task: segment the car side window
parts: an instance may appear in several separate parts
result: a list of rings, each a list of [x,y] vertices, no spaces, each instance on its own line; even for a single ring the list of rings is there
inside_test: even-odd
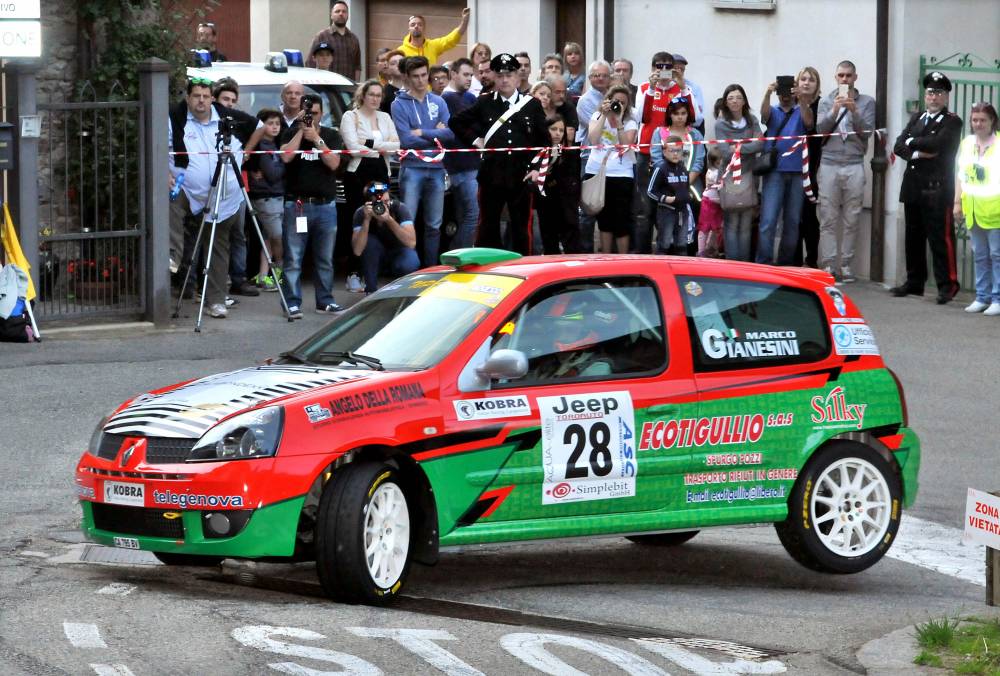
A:
[[[827,357],[831,348],[826,318],[820,302],[812,292],[791,287],[739,280],[690,277],[677,277],[683,297],[693,350],[695,369],[701,371],[724,370],[814,362]]]
[[[493,337],[492,350],[505,348],[519,350],[527,356],[529,368],[526,377],[505,384],[518,385],[622,377],[659,372],[666,366],[667,352],[661,306],[653,282],[642,278],[615,278],[577,281],[547,287],[534,295],[517,310]]]

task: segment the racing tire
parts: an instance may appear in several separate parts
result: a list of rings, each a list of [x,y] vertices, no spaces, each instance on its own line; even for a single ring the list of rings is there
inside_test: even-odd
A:
[[[160,552],[152,552],[155,557],[162,563],[169,566],[215,567],[222,563],[225,557],[206,555],[200,555]]]
[[[816,571],[838,574],[849,574],[863,571],[881,559],[894,541],[900,524],[902,491],[899,477],[891,464],[876,451],[859,443],[838,441],[819,451],[803,468],[789,496],[789,514],[786,520],[775,524],[779,539],[790,555],[802,565]]]
[[[696,536],[701,531],[697,530],[668,533],[659,533],[655,534],[626,536],[626,539],[634,543],[645,546],[670,547],[679,546],[687,542]]]
[[[402,588],[410,568],[413,532],[411,525],[409,500],[399,470],[385,463],[358,461],[337,470],[324,490],[320,502],[315,533],[317,573],[324,593],[338,601],[385,606],[393,601]]]

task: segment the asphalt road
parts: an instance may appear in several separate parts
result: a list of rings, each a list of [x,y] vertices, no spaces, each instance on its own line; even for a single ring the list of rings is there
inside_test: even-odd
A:
[[[444,554],[438,567],[413,569],[403,604],[389,611],[337,605],[318,597],[311,565],[236,564],[214,569],[168,569],[141,557],[119,566],[79,559],[107,557],[109,551],[80,544],[72,471],[97,420],[130,395],[184,379],[249,365],[293,346],[329,319],[315,314],[291,325],[277,316],[275,295],[247,299],[224,321],[207,319],[203,334],[193,334],[190,321],[170,331],[80,332],[48,336],[42,344],[0,346],[0,384],[5,422],[0,447],[0,673],[346,673],[491,673],[612,673],[705,672],[712,663],[729,663],[720,673],[850,673],[863,671],[854,654],[868,640],[929,617],[984,612],[982,586],[889,558],[860,575],[839,577],[819,575],[799,567],[784,553],[771,527],[731,528],[705,532],[680,549],[647,549],[618,538],[565,541],[507,547],[479,547]],[[967,487],[999,489],[995,406],[1000,394],[999,319],[963,314],[960,303],[937,307],[931,298],[892,299],[878,284],[854,284],[843,288],[862,308],[888,364],[904,382],[911,424],[922,438],[924,452],[917,503],[909,514],[934,523],[961,529]]]

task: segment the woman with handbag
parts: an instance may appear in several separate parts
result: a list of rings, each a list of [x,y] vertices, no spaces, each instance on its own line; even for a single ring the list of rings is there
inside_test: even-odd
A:
[[[596,216],[600,237],[600,249],[602,253],[626,253],[629,248],[629,239],[635,158],[633,151],[613,148],[594,148],[590,152],[585,171],[582,205],[587,213]],[[631,113],[631,92],[626,86],[616,85],[610,88],[589,122],[587,144],[596,146],[627,145],[637,143],[638,125]],[[603,201],[597,197],[603,190]]]
[[[748,141],[740,144],[741,162],[741,183],[735,184],[731,173],[726,175],[720,190],[720,205],[724,214],[723,238],[726,258],[730,260],[750,261],[754,208],[757,204],[758,181],[751,171],[755,158],[763,146],[763,141]],[[751,112],[745,91],[740,84],[729,84],[714,106],[716,147],[722,154],[723,171],[728,167],[737,145],[727,141],[762,137],[760,125]]]

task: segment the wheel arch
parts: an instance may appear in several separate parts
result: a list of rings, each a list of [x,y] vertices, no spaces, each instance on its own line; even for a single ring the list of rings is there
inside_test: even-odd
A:
[[[888,462],[902,482],[902,470],[896,458],[889,447],[876,436],[881,430],[862,430],[860,431],[845,431],[829,437],[819,444],[806,458],[804,462],[809,462],[826,448],[840,441],[846,441],[856,443],[870,448],[876,452]]]

